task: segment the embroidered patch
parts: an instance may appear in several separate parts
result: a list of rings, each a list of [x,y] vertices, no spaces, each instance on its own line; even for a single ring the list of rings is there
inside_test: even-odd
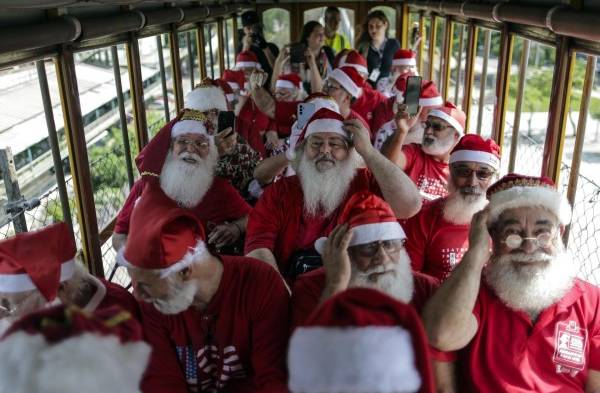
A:
[[[570,320],[567,322],[557,322],[555,329],[555,349],[552,361],[556,364],[556,373],[568,373],[573,377],[580,371],[584,369],[586,361],[587,329],[580,328],[576,321]]]

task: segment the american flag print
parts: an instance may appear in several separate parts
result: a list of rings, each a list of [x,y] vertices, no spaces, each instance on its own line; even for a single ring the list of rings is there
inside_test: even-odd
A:
[[[185,374],[186,379],[189,389],[193,392],[198,392],[198,372],[195,353],[194,348],[190,345],[188,346],[177,346],[176,350],[179,360],[183,367]]]
[[[191,346],[185,347],[177,347],[179,358],[185,370],[187,382],[189,387],[192,392],[217,393],[223,389],[231,379],[241,379],[247,377],[240,359],[234,346],[227,346],[222,349],[214,345],[206,345],[195,352]]]

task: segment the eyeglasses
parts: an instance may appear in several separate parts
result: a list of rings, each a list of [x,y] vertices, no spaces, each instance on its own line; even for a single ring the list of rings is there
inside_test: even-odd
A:
[[[174,144],[183,149],[187,148],[188,145],[191,145],[194,149],[198,150],[207,148],[209,146],[209,142],[207,140],[203,139],[194,140],[190,140],[182,138],[179,138],[175,139]]]
[[[329,92],[333,90],[338,90],[343,88],[340,86],[336,86],[327,81],[328,82],[325,82],[323,86],[323,90],[326,92]]]
[[[331,150],[348,150],[349,146],[347,142],[340,139],[329,140],[327,143],[330,146]],[[317,150],[321,150],[325,143],[322,139],[310,138],[308,144],[311,148]]]
[[[446,129],[447,128],[449,128],[450,127],[446,125],[441,123],[435,122],[425,121],[423,124],[425,128],[426,129],[430,128],[431,130],[435,132],[439,132]]]
[[[538,247],[543,248],[547,248],[551,244],[554,237],[552,233],[544,232],[535,237],[522,237],[517,234],[511,234],[507,236],[503,242],[508,248],[513,249],[519,248],[525,240],[531,240]]]
[[[467,178],[471,178],[474,171],[476,176],[479,180],[487,180],[491,178],[496,172],[485,168],[480,168],[476,170],[472,169],[468,167],[460,166],[457,167],[452,165],[451,170],[454,177]]]
[[[378,241],[360,245],[350,247],[351,251],[362,257],[367,257],[371,258],[376,255],[380,247],[388,254],[398,252],[403,246],[405,240],[399,239],[394,240]]]

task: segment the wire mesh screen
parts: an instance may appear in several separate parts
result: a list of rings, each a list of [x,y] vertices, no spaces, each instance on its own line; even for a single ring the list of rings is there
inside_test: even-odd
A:
[[[101,249],[103,258],[103,264],[104,268],[105,276],[109,281],[117,283],[122,286],[126,288],[130,285],[131,281],[126,269],[117,265],[116,260],[117,253],[112,246],[112,238],[103,244]]]

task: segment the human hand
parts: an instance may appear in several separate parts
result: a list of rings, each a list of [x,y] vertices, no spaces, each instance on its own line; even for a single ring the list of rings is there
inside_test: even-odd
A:
[[[268,78],[268,74],[261,70],[257,69],[252,72],[252,73],[249,79],[250,88],[251,90],[255,90],[261,88],[267,80]]]
[[[347,224],[343,224],[337,226],[330,234],[325,244],[322,256],[323,265],[326,273],[326,283],[329,293],[334,293],[345,290],[348,286],[351,275],[351,267],[350,258],[348,252],[348,246],[352,237],[353,231],[349,230]]]
[[[408,134],[409,130],[420,120],[420,115],[423,107],[419,107],[417,114],[411,115],[406,111],[406,105],[394,102],[394,110],[395,115],[394,119],[396,124],[397,130],[405,135]]]
[[[471,223],[469,234],[469,251],[476,252],[481,256],[477,259],[484,263],[488,261],[491,255],[491,250],[492,240],[488,229],[489,213],[489,207],[487,207],[482,210],[474,214]]]
[[[237,225],[232,223],[224,223],[214,227],[212,231],[208,235],[207,240],[209,244],[213,244],[216,248],[220,248],[234,243],[238,240],[241,235],[241,231]]]
[[[364,157],[375,149],[372,145],[369,132],[365,126],[360,120],[354,119],[349,119],[344,121],[343,129],[348,133],[351,140],[357,152]]]

